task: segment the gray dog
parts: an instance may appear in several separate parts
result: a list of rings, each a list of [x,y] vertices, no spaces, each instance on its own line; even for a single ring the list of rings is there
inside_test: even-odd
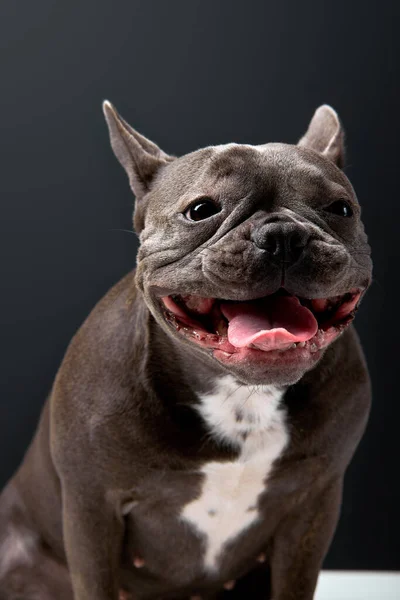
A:
[[[135,228],[141,239],[137,267],[101,300],[71,342],[44,409],[35,437],[21,466],[0,497],[0,600],[110,600],[256,598],[279,600],[312,600],[321,565],[338,520],[344,473],[365,428],[370,402],[370,386],[365,362],[351,321],[371,278],[370,252],[355,194],[343,171],[343,132],[335,111],[326,105],[317,110],[300,144],[226,145],[205,148],[179,158],[171,157],[130,127],[107,101],[104,109],[115,154],[127,172],[136,199]]]

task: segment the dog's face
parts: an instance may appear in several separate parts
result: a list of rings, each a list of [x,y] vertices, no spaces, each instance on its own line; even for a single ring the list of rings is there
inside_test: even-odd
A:
[[[136,280],[155,319],[175,340],[188,345],[247,384],[292,384],[317,363],[326,349],[344,330],[352,320],[361,298],[371,280],[370,250],[360,217],[360,208],[351,184],[339,167],[343,154],[343,136],[337,114],[326,105],[317,110],[307,132],[298,145],[270,144],[259,146],[231,144],[207,148],[173,159],[127,125],[109,103],[104,106],[114,151],[126,170],[137,198],[135,225],[141,239]]]

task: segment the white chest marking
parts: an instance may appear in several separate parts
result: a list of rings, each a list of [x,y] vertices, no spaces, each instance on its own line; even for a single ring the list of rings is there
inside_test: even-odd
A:
[[[266,481],[271,471],[274,461],[281,455],[288,443],[289,437],[285,421],[286,413],[279,405],[285,390],[274,386],[250,387],[240,385],[233,377],[227,376],[220,379],[214,393],[200,396],[201,403],[198,409],[211,431],[220,441],[240,449],[240,454],[235,461],[221,462],[209,462],[202,467],[201,472],[205,475],[200,496],[182,509],[181,518],[194,525],[199,532],[205,535],[206,539],[205,567],[211,570],[216,569],[218,556],[226,542],[234,538],[253,523],[259,516],[257,505],[259,495],[266,490]]]

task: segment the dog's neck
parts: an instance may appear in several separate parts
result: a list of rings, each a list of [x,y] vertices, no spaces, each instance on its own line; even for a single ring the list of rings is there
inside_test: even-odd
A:
[[[240,449],[243,456],[247,458],[261,450],[268,437],[267,433],[276,428],[281,428],[283,416],[280,407],[286,388],[271,385],[259,386],[251,386],[240,384],[233,376],[228,375],[215,380],[213,393],[199,395],[200,403],[196,409],[205,421],[213,436],[223,444],[229,444]]]

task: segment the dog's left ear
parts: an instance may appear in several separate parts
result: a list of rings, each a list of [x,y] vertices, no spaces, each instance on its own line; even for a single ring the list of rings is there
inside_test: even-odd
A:
[[[108,125],[111,145],[116,156],[128,175],[131,187],[138,201],[150,190],[152,182],[158,171],[174,159],[165,153],[155,144],[134,130],[118,113],[110,102],[106,101],[103,104],[103,110]]]
[[[299,146],[311,148],[335,163],[339,167],[343,167],[345,155],[344,142],[344,132],[338,116],[335,110],[328,105],[322,105],[316,110],[306,133],[298,143]]]

